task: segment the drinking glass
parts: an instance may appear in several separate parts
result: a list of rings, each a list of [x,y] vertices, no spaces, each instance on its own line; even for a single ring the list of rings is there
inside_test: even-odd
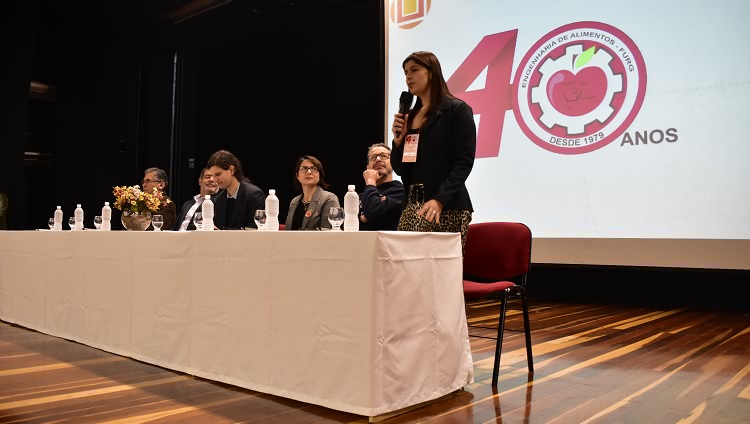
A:
[[[201,229],[201,225],[203,221],[202,213],[200,212],[195,212],[193,219],[193,222],[197,230],[199,230]]]
[[[343,207],[331,207],[329,211],[328,219],[332,226],[332,230],[336,231],[340,231],[340,227],[344,220],[345,215]]]
[[[254,220],[259,231],[264,231],[265,224],[266,220],[266,211],[262,209],[258,209],[257,211],[256,209],[254,216]]]
[[[97,230],[101,230],[102,224],[102,217],[100,216],[94,216],[94,225],[96,229]]]
[[[54,229],[54,218],[49,218],[48,221],[48,225],[50,230]]]
[[[152,224],[154,228],[154,231],[161,231],[161,229],[164,223],[162,215],[153,215],[152,218]]]
[[[70,229],[73,230],[75,226],[75,217],[73,216],[71,216],[68,221]]]

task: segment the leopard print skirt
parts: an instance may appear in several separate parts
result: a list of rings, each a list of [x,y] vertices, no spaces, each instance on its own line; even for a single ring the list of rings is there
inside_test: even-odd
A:
[[[424,193],[422,184],[414,184],[409,187],[409,191],[407,204],[401,214],[397,229],[401,231],[434,232],[457,232],[461,233],[462,251],[465,245],[466,236],[473,213],[469,210],[454,210],[444,209],[440,215],[440,223],[432,222],[428,222],[425,218],[417,216],[417,211],[423,207],[424,203]]]

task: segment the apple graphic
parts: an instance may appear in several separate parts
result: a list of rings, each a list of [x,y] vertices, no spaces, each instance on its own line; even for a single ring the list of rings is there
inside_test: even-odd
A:
[[[561,70],[552,75],[547,86],[547,96],[554,108],[559,112],[568,116],[582,116],[594,110],[604,99],[607,89],[607,79],[603,70],[597,67],[585,67],[574,73],[567,70]]]

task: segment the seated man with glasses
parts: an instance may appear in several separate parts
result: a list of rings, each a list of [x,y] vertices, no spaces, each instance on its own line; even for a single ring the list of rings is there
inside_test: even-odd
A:
[[[401,215],[405,192],[402,182],[397,180],[393,180],[393,170],[390,160],[390,148],[381,142],[369,147],[367,157],[367,167],[363,174],[366,186],[364,191],[360,195],[360,230],[396,230]]]
[[[329,186],[325,181],[325,174],[321,162],[313,156],[305,155],[297,160],[295,167],[295,181],[297,188],[303,192],[294,198],[290,203],[285,225],[285,230],[315,230],[323,228],[331,228],[332,224],[328,220],[329,211],[331,207],[340,207],[338,197],[333,193],[325,190]]]
[[[156,188],[163,196],[161,207],[157,211],[152,213],[152,215],[163,215],[163,230],[174,230],[176,223],[176,206],[172,200],[168,197],[165,191],[168,184],[167,174],[163,169],[152,167],[144,171],[144,176],[142,182],[142,187],[144,191],[151,193]],[[147,231],[153,231],[153,226],[149,225]]]

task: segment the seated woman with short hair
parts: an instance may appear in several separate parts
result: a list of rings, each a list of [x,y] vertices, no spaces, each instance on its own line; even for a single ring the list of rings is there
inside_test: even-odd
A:
[[[329,208],[341,206],[335,194],[325,190],[329,186],[325,181],[325,174],[321,162],[313,156],[305,155],[298,159],[295,166],[295,185],[303,192],[291,200],[285,224],[285,230],[316,230],[322,228],[332,228],[328,220]]]

